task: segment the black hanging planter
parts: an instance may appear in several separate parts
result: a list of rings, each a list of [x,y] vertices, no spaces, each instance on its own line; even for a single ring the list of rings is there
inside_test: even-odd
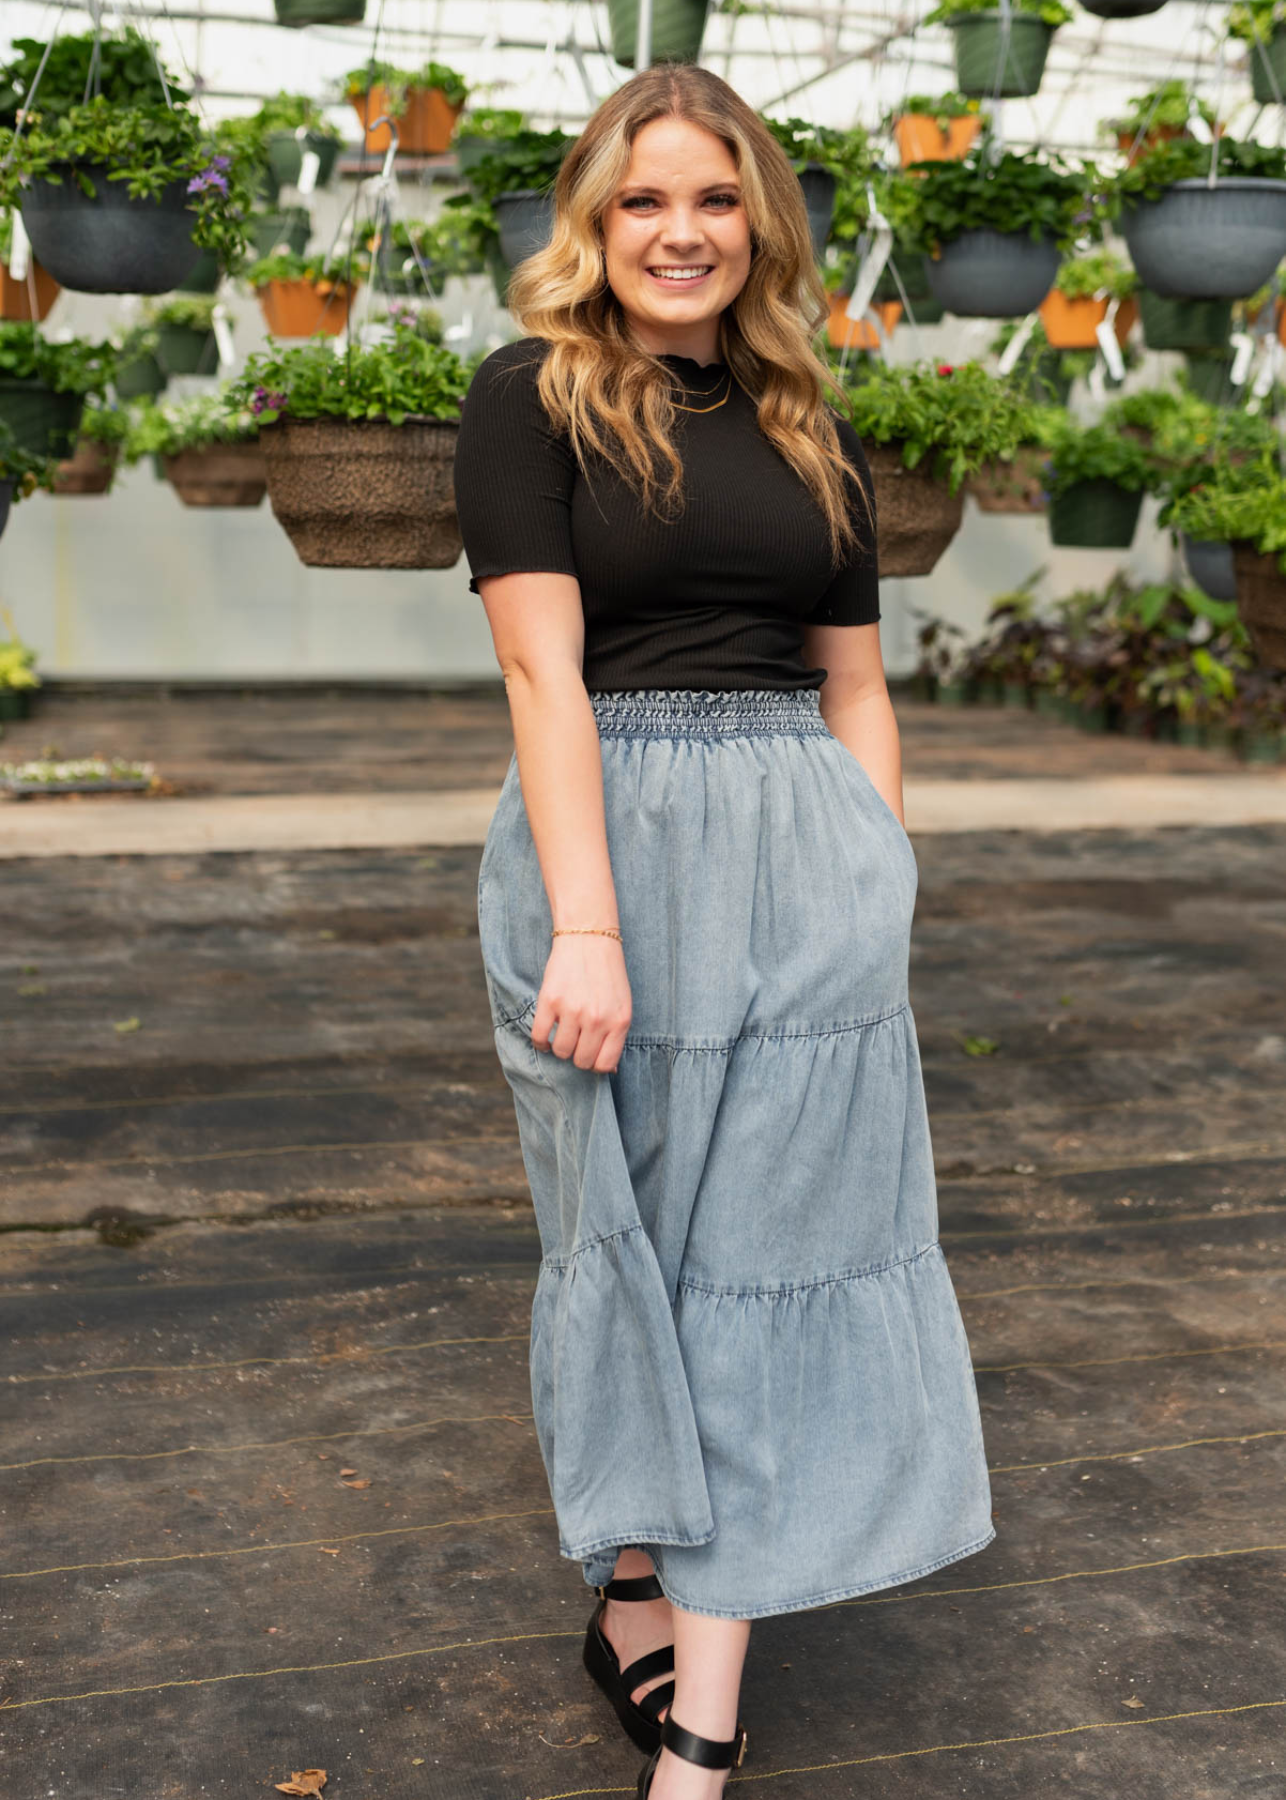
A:
[[[56,391],[39,378],[2,378],[0,382],[0,423],[19,449],[32,456],[65,458],[71,455],[84,406],[84,398],[80,393]]]
[[[522,261],[544,248],[549,243],[553,222],[553,190],[526,188],[499,194],[492,205],[498,229],[501,256],[511,272]]]
[[[949,312],[968,317],[1022,317],[1036,308],[1052,288],[1061,258],[1057,245],[1050,237],[1033,240],[1027,231],[1001,232],[986,228],[967,231],[942,246],[940,257],[926,259],[925,268],[933,295]]]
[[[833,218],[837,183],[834,173],[819,163],[808,162],[798,176],[804,196],[815,257],[819,259],[824,255]]]
[[[158,294],[177,290],[202,255],[192,236],[195,218],[188,204],[187,183],[183,177],[168,183],[157,198],[130,199],[126,182],[108,180],[110,170],[104,165],[84,165],[83,170],[97,190],[92,198],[82,190],[69,164],[57,166],[60,181],[34,180],[25,192],[21,211],[34,253],[53,277],[68,289],[80,292]]]
[[[1142,284],[1163,297],[1205,300],[1228,300],[1248,297],[1271,278],[1286,251],[1286,181],[1262,177],[1232,176],[1210,185],[1204,177],[1176,180],[1154,200],[1125,205],[1119,225]]]
[[[1166,4],[1166,0],[1080,0],[1084,10],[1104,19],[1126,19],[1140,17],[1157,12]]]
[[[1232,549],[1227,542],[1197,539],[1184,532],[1181,537],[1184,558],[1189,576],[1198,588],[1212,598],[1224,601],[1232,601],[1237,599],[1237,586]]]
[[[1128,549],[1133,541],[1143,502],[1142,490],[1129,490],[1106,478],[1092,478],[1076,482],[1050,499],[1048,510],[1051,543],[1058,546]]]

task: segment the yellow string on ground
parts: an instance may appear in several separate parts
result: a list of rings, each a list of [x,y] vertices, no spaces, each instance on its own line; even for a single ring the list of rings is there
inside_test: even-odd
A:
[[[1271,1429],[1247,1434],[1198,1438],[1170,1444],[1143,1446],[1130,1450],[1096,1453],[1084,1453],[1062,1458],[1027,1463],[988,1466],[990,1475],[1044,1470],[1090,1462],[1103,1462],[1145,1457],[1216,1445],[1243,1444],[1286,1436],[1286,1429]]]
[[[1123,1357],[1023,1362],[1001,1365],[973,1365],[975,1373],[992,1373],[1039,1369],[1069,1369],[1089,1367],[1105,1367],[1161,1361],[1187,1359],[1217,1355],[1286,1347],[1286,1339],[1269,1339],[1242,1344],[1209,1346],[1197,1349],[1135,1354]]]

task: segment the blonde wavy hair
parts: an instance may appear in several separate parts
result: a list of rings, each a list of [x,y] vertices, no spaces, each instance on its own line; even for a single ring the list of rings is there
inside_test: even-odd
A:
[[[672,370],[631,338],[622,307],[607,282],[600,219],[627,172],[636,133],[653,119],[673,117],[704,127],[726,143],[738,167],[750,230],[751,258],[746,282],[721,317],[719,356],[757,404],[758,427],[805,483],[827,520],[835,569],[857,548],[844,482],[853,481],[870,513],[870,499],[842,450],[827,396],[832,391],[849,414],[847,396],[811,343],[829,312],[826,290],[818,275],[801,185],[782,147],[753,109],[714,72],[691,64],[659,63],[628,80],[596,110],[564,159],[554,185],[554,222],[549,244],[520,263],[509,283],[508,304],[522,333],[548,342],[538,381],[538,394],[553,427],[566,434],[586,474],[586,446],[593,446],[655,512],[683,501],[683,465],[669,434],[675,420]],[[669,464],[669,479],[660,490],[655,462],[657,454]]]

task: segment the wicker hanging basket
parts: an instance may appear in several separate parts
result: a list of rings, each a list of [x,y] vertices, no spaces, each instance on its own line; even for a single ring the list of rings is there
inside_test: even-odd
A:
[[[964,491],[951,495],[944,483],[934,478],[923,462],[914,469],[905,468],[902,458],[902,443],[896,440],[886,444],[869,443],[865,448],[875,487],[875,502],[879,528],[879,577],[919,577],[930,573],[962,526]]]

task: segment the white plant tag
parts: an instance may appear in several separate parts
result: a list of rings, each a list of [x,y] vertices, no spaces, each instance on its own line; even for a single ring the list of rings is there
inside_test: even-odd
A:
[[[887,265],[893,242],[893,229],[877,205],[873,188],[868,184],[867,188],[869,245],[846,309],[846,318],[859,321],[865,315],[870,304],[877,284]]]
[[[1107,394],[1104,373],[1104,365],[1102,359],[1096,359],[1089,372],[1087,379],[1087,388],[1092,398],[1099,403],[1106,403]]]
[[[235,358],[232,334],[226,308],[220,303],[213,308],[212,325],[220,368],[225,369],[231,366]]]
[[[1206,145],[1213,143],[1213,133],[1209,125],[1194,105],[1188,119],[1186,128],[1189,135],[1197,142]]]
[[[320,158],[317,152],[310,149],[303,151],[299,176],[296,185],[298,193],[303,197],[315,192],[320,166]]]
[[[1025,317],[1001,355],[997,366],[1000,376],[1007,376],[1013,371],[1034,330],[1038,317],[1038,312],[1032,312]]]
[[[1254,339],[1246,332],[1237,332],[1232,334],[1230,342],[1235,352],[1229,375],[1232,385],[1239,387],[1245,383],[1255,351]]]
[[[1096,326],[1096,335],[1101,353],[1107,369],[1113,380],[1119,382],[1123,380],[1125,375],[1125,367],[1123,355],[1112,322],[1116,305],[1114,301],[1107,317]]]
[[[11,248],[8,262],[9,276],[15,281],[22,281],[26,277],[30,262],[30,243],[25,230],[21,213],[15,207],[11,211]]]

